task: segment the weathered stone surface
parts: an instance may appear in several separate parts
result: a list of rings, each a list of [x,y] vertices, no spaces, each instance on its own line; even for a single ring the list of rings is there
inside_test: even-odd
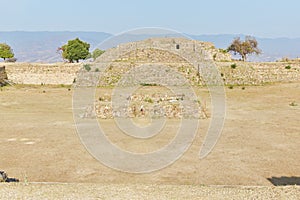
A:
[[[152,118],[162,118],[160,117],[169,118],[208,118],[207,113],[204,113],[203,110],[202,105],[199,104],[191,105],[185,108],[181,105],[183,100],[186,100],[187,97],[183,95],[173,95],[161,93],[157,91],[151,95],[147,94],[134,94],[128,97],[129,105],[114,105],[114,110],[112,103],[109,98],[102,96],[95,102],[95,107],[96,117],[103,119],[108,119],[116,117],[131,118],[139,117]],[[92,112],[90,108],[86,110],[85,117],[90,118]]]
[[[5,68],[5,66],[1,67],[0,68],[0,86],[4,86],[5,85],[7,80],[7,76]]]
[[[213,44],[208,42],[203,42],[195,40],[191,40],[184,38],[150,38],[145,40],[136,42],[125,43],[119,45],[115,48],[110,49],[103,54],[95,62],[108,62],[115,59],[115,51],[121,57],[128,53],[128,50],[134,50],[138,49],[142,50],[153,49],[158,49],[175,53],[175,54],[180,55],[186,60],[193,60],[192,57],[194,52],[198,52],[204,59],[209,59],[217,61],[231,61],[231,54],[227,53],[215,48]],[[176,62],[177,61],[169,58],[168,57],[167,61],[172,61]],[[149,57],[156,58],[155,56],[149,55]]]
[[[225,85],[260,85],[268,83],[287,82],[296,82],[300,81],[300,63],[298,62],[291,63],[281,62],[254,63],[248,62],[220,62],[216,63],[224,81]],[[233,69],[231,66],[233,63],[237,67]],[[291,66],[290,70],[287,66]]]
[[[8,80],[14,83],[19,84],[25,84],[42,85],[40,84],[58,85],[63,84],[68,85],[72,85],[74,80],[75,79],[80,68],[82,68],[82,64],[72,63],[74,64],[68,63],[42,64],[36,63],[6,63],[6,69]]]

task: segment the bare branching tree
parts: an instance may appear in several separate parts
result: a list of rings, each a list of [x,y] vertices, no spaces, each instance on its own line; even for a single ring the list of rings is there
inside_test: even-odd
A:
[[[228,48],[227,50],[230,51],[234,52],[235,56],[238,52],[239,55],[241,55],[243,61],[246,61],[248,53],[249,54],[253,54],[253,53],[257,54],[257,55],[261,53],[261,51],[258,47],[258,43],[256,39],[255,38],[250,36],[246,36],[245,39],[245,41],[241,41],[239,37],[234,39],[232,43]]]

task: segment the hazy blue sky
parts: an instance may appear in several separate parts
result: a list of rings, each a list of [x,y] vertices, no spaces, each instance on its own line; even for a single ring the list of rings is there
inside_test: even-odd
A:
[[[116,34],[120,32],[139,27],[159,27],[173,29],[182,32],[192,34],[239,34],[239,33],[265,37],[300,37],[300,0],[205,0],[207,1],[198,0],[103,0],[0,0],[1,10],[1,16],[0,31],[12,31],[16,30],[35,31],[102,31]]]

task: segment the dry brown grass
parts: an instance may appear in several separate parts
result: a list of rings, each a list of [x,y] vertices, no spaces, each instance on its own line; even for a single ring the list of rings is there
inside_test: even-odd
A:
[[[51,182],[125,184],[156,184],[160,185],[169,184],[180,185],[184,184],[197,185],[257,185],[270,186],[269,177],[292,176],[300,177],[300,168],[299,164],[300,156],[300,129],[299,122],[300,106],[289,106],[290,102],[300,103],[300,82],[291,84],[283,84],[247,87],[243,90],[237,86],[231,90],[227,89],[227,115],[222,135],[213,152],[206,159],[198,160],[199,150],[204,138],[206,130],[209,124],[209,120],[202,120],[198,135],[190,149],[174,164],[162,170],[148,174],[136,175],[116,171],[101,164],[88,153],[77,136],[72,114],[72,91],[62,87],[54,87],[40,86],[4,87],[0,93],[0,146],[1,170],[5,170],[9,176],[23,180],[25,173],[29,182]],[[125,135],[115,134],[116,129],[112,120],[102,120],[103,126],[108,132],[109,137],[121,147],[134,151],[150,151],[164,145],[172,136],[171,132],[167,129],[165,133],[151,141],[144,142],[138,141],[130,141]],[[203,89],[199,89],[198,93],[208,100],[208,93]],[[178,123],[170,120],[168,125],[169,130]],[[211,109],[208,102],[207,109]]]

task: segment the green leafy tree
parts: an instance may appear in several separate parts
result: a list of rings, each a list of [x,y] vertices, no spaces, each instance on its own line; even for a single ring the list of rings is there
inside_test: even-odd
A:
[[[228,48],[227,50],[230,51],[234,52],[235,56],[238,52],[239,55],[241,55],[243,61],[246,61],[248,53],[249,54],[253,54],[253,53],[257,54],[257,55],[261,53],[261,51],[258,47],[258,43],[255,38],[250,36],[246,36],[245,39],[245,41],[241,41],[239,37],[234,39],[232,43]]]
[[[0,58],[3,58],[5,60],[8,58],[13,58],[14,56],[13,50],[12,50],[10,46],[4,43],[1,43],[0,46]]]
[[[75,61],[78,62],[82,59],[87,59],[90,54],[89,52],[90,44],[87,43],[80,40],[80,39],[77,38],[73,40],[69,40],[68,43],[59,48],[62,52],[62,57],[72,63]]]
[[[91,59],[92,57],[92,55],[89,51],[89,55],[85,58],[87,59]]]
[[[97,58],[102,55],[105,51],[98,48],[96,48],[92,53],[93,60],[95,61],[96,59]]]

